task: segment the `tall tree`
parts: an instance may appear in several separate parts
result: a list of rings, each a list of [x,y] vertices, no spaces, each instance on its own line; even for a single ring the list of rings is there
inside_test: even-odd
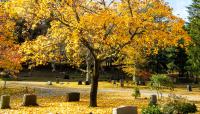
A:
[[[158,48],[165,48],[166,46],[177,45],[177,41],[181,38],[187,39],[188,37],[186,33],[182,28],[184,21],[172,15],[171,9],[161,0],[148,0],[144,1],[138,0],[121,0],[121,2],[107,2],[103,0],[62,0],[58,1],[52,0],[39,0],[35,1],[31,0],[18,0],[14,1],[10,1],[8,5],[10,9],[7,10],[14,10],[16,13],[32,23],[36,23],[40,20],[50,18],[53,20],[46,36],[40,36],[39,40],[43,40],[44,48],[54,41],[61,38],[60,42],[65,43],[66,56],[71,63],[75,64],[79,64],[85,59],[87,54],[85,52],[89,51],[92,57],[93,63],[93,74],[91,78],[90,106],[95,107],[97,106],[97,100],[98,82],[101,63],[111,58],[116,57],[122,60],[126,65],[134,58],[136,52],[139,52],[147,54],[152,52],[157,53]],[[26,42],[21,50],[23,54],[29,53],[30,59],[34,65],[43,64],[48,57],[40,57],[38,60],[38,55],[32,54],[27,48],[33,49],[34,47],[31,42]],[[38,51],[44,55],[51,56],[41,49]],[[35,43],[36,47],[42,48],[41,43]],[[52,47],[43,50],[50,50],[56,48]],[[46,46],[44,42],[46,42]]]
[[[193,72],[194,75],[199,75],[200,71],[200,0],[193,0],[193,1],[192,5],[188,8],[189,10],[189,15],[190,13],[189,19],[190,23],[189,21],[188,29],[187,27],[189,33],[192,38],[193,44],[190,48],[189,51],[189,59],[188,61],[191,65],[192,66],[188,69]]]

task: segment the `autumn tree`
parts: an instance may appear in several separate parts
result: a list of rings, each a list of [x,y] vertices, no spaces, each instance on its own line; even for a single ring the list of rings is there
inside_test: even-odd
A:
[[[16,72],[17,74],[21,68],[20,61],[21,57],[20,54],[18,54],[19,45],[16,45],[11,42],[13,41],[9,41],[7,40],[2,36],[0,36],[0,68],[6,70],[7,70],[13,75],[11,76],[16,76]]]
[[[104,0],[62,0],[58,1],[52,0],[17,0],[8,2],[8,6],[13,8],[8,9],[22,17],[27,21],[34,24],[43,19],[51,19],[51,28],[48,30],[47,35],[38,37],[38,40],[43,40],[44,42],[38,44],[36,39],[33,46],[31,42],[27,42],[22,46],[21,51],[25,56],[28,52],[30,57],[28,60],[32,62],[34,66],[40,64],[44,64],[51,55],[42,50],[47,50],[56,49],[52,46],[47,49],[49,43],[54,43],[51,41],[60,41],[61,43],[65,43],[66,58],[73,64],[79,64],[87,57],[85,52],[89,51],[92,57],[94,67],[93,68],[93,74],[91,78],[90,106],[95,107],[97,106],[97,97],[99,73],[100,65],[109,58],[116,57],[122,62],[128,64],[134,59],[137,54],[136,53],[144,54],[157,53],[159,48],[164,48],[168,46],[172,46],[177,45],[177,41],[182,37],[188,41],[189,39],[186,33],[182,28],[184,21],[172,15],[172,9],[161,0],[148,0],[144,1],[138,0],[121,0],[121,2],[115,2],[114,0],[107,2]],[[35,54],[31,54],[27,47],[34,48],[47,48],[38,50],[44,57],[39,57]],[[48,43],[44,46],[39,46],[44,43]],[[56,40],[60,38],[64,40]],[[27,60],[26,58],[22,60]]]
[[[13,29],[15,25],[14,22],[9,19],[9,15],[5,10],[4,3],[0,2],[0,68],[6,70],[8,70],[14,77],[16,73],[18,73],[21,68],[20,61],[21,57],[20,54],[18,54],[19,45],[18,45],[14,43],[15,39],[15,37],[13,33],[14,31],[14,29]]]

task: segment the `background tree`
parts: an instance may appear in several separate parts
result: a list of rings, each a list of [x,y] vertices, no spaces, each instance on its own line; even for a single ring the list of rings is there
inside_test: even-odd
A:
[[[19,45],[15,44],[15,38],[13,32],[14,34],[14,29],[13,29],[15,26],[14,22],[11,20],[9,20],[9,14],[6,12],[5,11],[4,3],[0,2],[0,68],[7,71],[13,75],[11,76],[15,76],[16,72],[17,74],[21,68],[20,61],[21,57],[20,54],[18,54]]]
[[[199,14],[200,8],[200,0],[193,0],[193,1],[192,5],[188,8],[189,10],[189,15],[190,13],[189,20],[190,21],[187,27],[189,33],[192,38],[193,44],[189,49],[189,58],[188,63],[191,64],[191,67],[187,68],[195,75],[198,76],[200,72],[200,12]]]

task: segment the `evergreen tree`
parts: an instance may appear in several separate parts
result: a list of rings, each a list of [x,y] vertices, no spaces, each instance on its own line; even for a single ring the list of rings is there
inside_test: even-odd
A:
[[[194,75],[198,75],[200,72],[200,0],[193,0],[192,6],[188,7],[190,16],[189,17],[190,22],[187,28],[189,33],[192,38],[193,44],[190,48],[189,51],[189,58],[188,62],[191,64],[191,68],[190,66],[189,69]]]

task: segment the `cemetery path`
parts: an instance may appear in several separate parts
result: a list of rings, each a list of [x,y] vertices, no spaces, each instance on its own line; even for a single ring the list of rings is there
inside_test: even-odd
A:
[[[9,83],[7,83],[7,86],[19,86],[32,88],[36,90],[38,95],[41,96],[61,96],[66,94],[66,92],[79,92],[83,94],[89,93],[90,89],[91,88],[64,88],[52,86],[37,84],[37,82],[27,82],[13,81],[9,81]],[[107,92],[109,93],[114,92],[118,92],[129,93],[131,94],[133,90],[129,88],[130,89],[124,88],[114,88],[116,89],[110,88],[101,88],[97,91],[100,92]],[[177,96],[181,96],[191,101],[200,101],[200,93],[199,95],[185,94],[176,94]],[[149,96],[153,94],[157,94],[156,91],[147,89],[143,89],[141,90],[140,91],[142,96],[148,97]],[[162,94],[163,97],[167,97],[173,94],[169,93],[166,92]]]

